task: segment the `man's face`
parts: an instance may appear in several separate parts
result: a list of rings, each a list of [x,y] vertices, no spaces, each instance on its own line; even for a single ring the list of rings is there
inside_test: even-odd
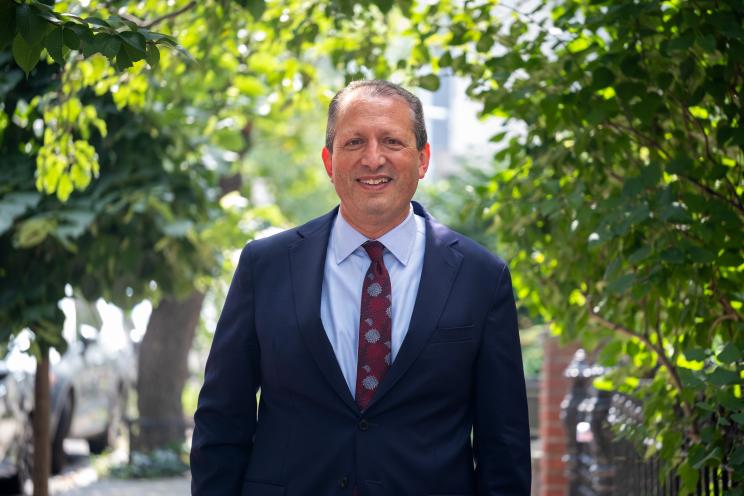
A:
[[[342,215],[350,224],[369,237],[376,237],[383,234],[404,220],[409,211],[411,199],[416,190],[419,179],[423,178],[428,168],[430,152],[428,143],[421,151],[417,150],[411,109],[401,97],[370,97],[358,90],[343,101],[336,122],[336,131],[332,152],[324,148],[322,154],[324,165],[340,199]]]

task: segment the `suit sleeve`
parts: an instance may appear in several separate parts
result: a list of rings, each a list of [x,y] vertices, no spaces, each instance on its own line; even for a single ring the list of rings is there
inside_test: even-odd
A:
[[[515,302],[508,268],[504,266],[492,305],[486,320],[481,346],[477,359],[474,398],[474,420],[473,443],[476,467],[475,471],[478,496],[529,496],[531,483],[531,465],[529,427],[525,384]]]
[[[192,496],[222,495],[237,495],[241,493],[244,476],[251,452],[256,424],[256,393],[260,384],[260,353],[254,321],[254,298],[249,244],[244,249],[228,292],[222,312],[218,322],[205,370],[205,380],[199,396],[198,406],[194,417],[195,421],[191,452]]]

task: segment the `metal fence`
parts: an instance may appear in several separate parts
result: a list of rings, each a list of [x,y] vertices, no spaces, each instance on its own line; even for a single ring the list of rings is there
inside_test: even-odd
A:
[[[654,458],[646,460],[629,440],[616,440],[613,431],[613,426],[631,423],[640,423],[642,418],[642,405],[635,399],[621,393],[599,390],[593,387],[593,379],[602,374],[604,369],[589,363],[583,350],[578,350],[566,373],[571,380],[571,386],[562,403],[562,419],[566,428],[567,438],[566,470],[569,481],[567,496],[678,496],[679,480],[673,476],[661,478],[659,460]],[[733,487],[727,471],[707,468],[701,471],[696,495],[701,496],[723,496],[725,490]]]

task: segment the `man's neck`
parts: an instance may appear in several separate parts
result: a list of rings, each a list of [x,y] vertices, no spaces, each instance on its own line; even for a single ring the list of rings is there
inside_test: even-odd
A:
[[[360,233],[370,239],[377,239],[398,226],[408,217],[410,210],[406,211],[400,216],[392,221],[387,221],[383,223],[375,224],[374,223],[370,224],[361,225],[355,222],[347,216],[344,212],[343,206],[339,206],[339,213],[348,224]]]

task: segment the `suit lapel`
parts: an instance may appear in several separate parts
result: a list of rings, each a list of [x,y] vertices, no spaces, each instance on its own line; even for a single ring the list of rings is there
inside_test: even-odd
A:
[[[330,231],[337,209],[328,214],[304,226],[298,230],[299,239],[290,246],[290,266],[295,307],[299,331],[314,360],[333,389],[348,406],[356,411],[357,407],[347,385],[323,326],[320,316],[320,303],[326,253]]]
[[[407,334],[395,359],[376,392],[368,408],[372,408],[401,378],[419,355],[436,327],[447,300],[462,259],[462,254],[454,249],[457,239],[451,231],[435,221],[426,213],[420,205],[414,202],[414,211],[426,218],[426,236],[424,260],[418,293]]]

